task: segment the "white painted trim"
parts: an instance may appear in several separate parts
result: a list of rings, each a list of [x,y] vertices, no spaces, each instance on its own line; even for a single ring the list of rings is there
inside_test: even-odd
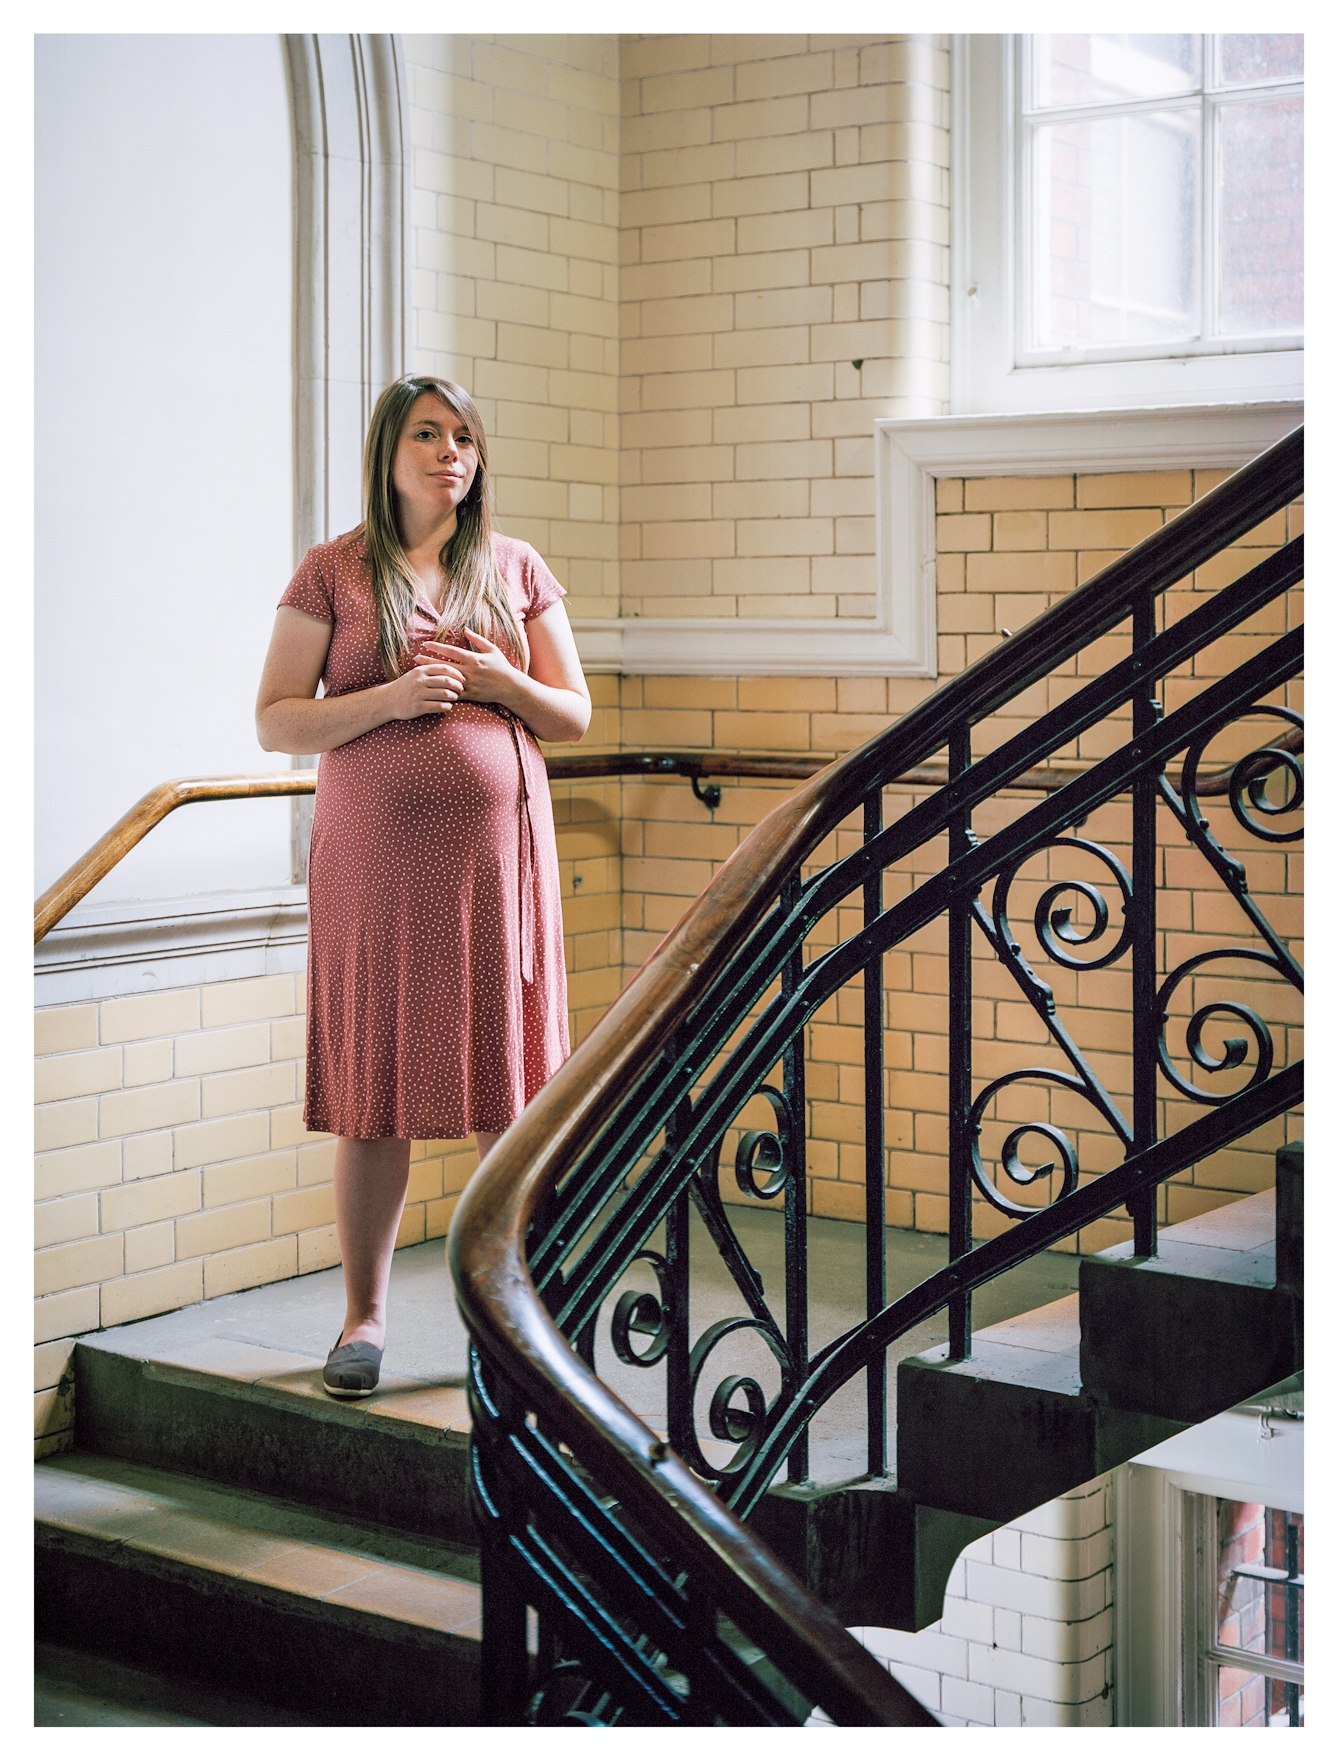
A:
[[[920,420],[888,419],[875,421],[875,469],[879,535],[879,573],[889,602],[903,605],[918,595],[930,602],[930,639],[936,560],[935,482],[938,478],[1238,468],[1303,421],[1303,405],[1289,403],[1251,405],[947,417]]]
[[[913,650],[901,634],[877,620],[572,619],[578,647],[585,671],[635,675],[666,674],[696,676],[933,676],[933,610],[931,597],[917,612],[920,619],[928,622],[928,642]]]
[[[888,419],[875,421],[876,469],[902,488],[889,501],[888,518],[902,520],[923,500],[912,472],[933,478],[1014,475],[1024,476],[1199,468],[1238,468],[1304,420],[1304,406],[1299,400],[1230,405],[1172,406],[957,416],[918,420]]]
[[[1012,129],[1014,69],[1009,36],[975,32],[953,38],[952,102],[951,401],[954,413],[1094,409],[1297,400],[1303,395],[1304,349],[1263,350],[1251,353],[1209,353],[1171,358],[1017,366],[1015,362],[1015,263],[1016,199]]]
[[[1115,1697],[1114,1722],[1117,1727],[1174,1727],[1179,1723],[1182,1557],[1179,1493],[1166,1475],[1126,1462],[1113,1473],[1113,1650]]]
[[[590,672],[703,676],[936,676],[936,639],[934,483],[939,477],[1032,476],[1191,469],[1236,469],[1304,421],[1304,405],[1298,401],[1261,402],[875,420],[875,478],[880,616],[872,620],[573,619],[581,661]]]
[[[289,886],[261,890],[77,908],[53,930],[34,950],[35,1003],[43,1007],[305,969],[307,954],[307,908],[305,887]]]
[[[1164,1472],[1182,1489],[1247,1502],[1260,1502],[1275,1508],[1304,1510],[1304,1421],[1271,1414],[1265,1424],[1258,1415],[1232,1410],[1181,1433],[1135,1459],[1138,1465]]]
[[[295,270],[295,561],[312,546],[357,526],[362,514],[361,456],[372,409],[383,388],[405,371],[408,331],[407,73],[401,38],[391,34],[291,34],[284,37],[293,115]],[[311,828],[311,798],[294,798],[291,811],[292,878],[305,883]],[[291,767],[308,768],[315,760],[298,755]]]
[[[309,34],[284,36],[292,95],[295,157],[297,553],[353,527],[361,517],[360,455],[371,409],[384,386],[405,370],[407,327],[406,73],[402,45],[394,35]]]
[[[1189,1492],[1295,1510],[1304,1510],[1304,1423],[1272,1414],[1265,1428],[1257,1413],[1235,1408],[1190,1428],[1114,1470],[1114,1635],[1117,1726],[1178,1726],[1182,1695],[1183,1569],[1183,1494]]]
[[[572,619],[582,663],[588,671],[703,676],[852,676],[863,675],[933,677],[937,670],[935,591],[932,554],[919,562],[905,547],[905,524],[893,510],[879,482],[876,499],[878,610],[873,619]],[[917,492],[931,496],[926,512],[932,514],[932,486],[926,478]]]
[[[932,554],[917,567],[915,556],[905,549],[904,525],[878,482],[876,505],[878,612],[873,619],[572,619],[582,663],[591,672],[704,676],[852,676],[863,675],[933,677],[937,670],[935,591]],[[918,492],[930,496],[927,512],[932,515],[932,486],[926,477]]]

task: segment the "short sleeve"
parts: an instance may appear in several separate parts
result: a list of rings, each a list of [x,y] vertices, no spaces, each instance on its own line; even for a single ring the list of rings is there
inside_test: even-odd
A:
[[[290,606],[304,613],[330,623],[335,622],[332,591],[326,581],[314,549],[309,549],[305,555],[279,602],[279,606]]]
[[[522,611],[522,620],[527,622],[541,615],[566,596],[566,590],[561,586],[533,547],[527,547],[524,557],[523,577],[526,588],[526,603]]]

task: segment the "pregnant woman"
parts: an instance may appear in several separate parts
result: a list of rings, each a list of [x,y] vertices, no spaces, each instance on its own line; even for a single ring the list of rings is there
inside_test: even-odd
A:
[[[556,843],[545,766],[536,740],[575,742],[588,726],[591,705],[557,582],[531,546],[494,532],[486,440],[478,410],[462,387],[427,375],[406,375],[385,390],[372,416],[364,456],[365,521],[352,532],[308,551],[280,602],[257,702],[257,733],[265,750],[321,755],[309,863],[309,951],[305,1125],[335,1135],[334,1200],[346,1295],[345,1322],[324,1370],[325,1388],[338,1398],[370,1395],[379,1381],[391,1260],[407,1189],[410,1140],[475,1137],[480,1159],[569,1053]]]

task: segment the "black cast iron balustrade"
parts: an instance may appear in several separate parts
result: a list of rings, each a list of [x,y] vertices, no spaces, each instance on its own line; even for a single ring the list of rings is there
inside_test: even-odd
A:
[[[1298,538],[1158,632],[1158,595],[1301,492],[1299,429],[812,785],[793,809],[787,857],[709,946],[637,1067],[563,1149],[528,1217],[526,1271],[553,1323],[589,1366],[580,1387],[596,1390],[602,1314],[613,1354],[627,1367],[664,1366],[667,1443],[649,1445],[648,1463],[679,1461],[742,1519],[779,1471],[804,1480],[811,1419],[852,1376],[865,1375],[868,1473],[886,1472],[886,1352],[899,1336],[946,1307],[951,1355],[970,1354],[972,1291],[1013,1265],[1125,1206],[1139,1254],[1155,1252],[1157,1186],[1301,1101],[1301,1064],[1285,1065],[1265,1016],[1221,982],[1185,1019],[1172,1013],[1182,987],[1242,966],[1300,990],[1301,968],[1250,892],[1245,864],[1219,844],[1201,807],[1206,750],[1218,737],[1263,718],[1281,725],[1212,783],[1248,837],[1273,846],[1299,839],[1301,717],[1278,698],[1302,669],[1301,630],[1286,633],[1164,715],[1160,684],[1302,579],[1302,541]],[[636,1512],[600,1452],[577,1449],[561,1405],[518,1400],[518,1365],[503,1354],[464,1277],[461,1304],[481,1346],[475,1368],[476,1480],[485,1533],[485,1645],[510,1646],[493,1713],[590,1722],[787,1722],[818,1700],[836,1719],[862,1717],[790,1638],[770,1646],[750,1595],[703,1594],[666,1540],[674,1521],[652,1497]],[[940,918],[947,937],[948,1265],[889,1304],[884,1279],[884,956]],[[805,1025],[844,985],[863,979],[867,1318],[815,1351],[807,1338]],[[1163,830],[1188,841],[1239,908],[1245,940],[1195,952],[1166,972],[1159,967],[1158,870]],[[1077,976],[1124,966],[1130,979],[1128,1112],[1083,1046],[1038,966]],[[973,960],[997,961],[1043,1026],[1053,1055],[978,1083],[972,1073]],[[1130,620],[1129,655],[985,755],[972,757],[972,729],[1093,640]],[[1116,715],[1129,716],[1127,740],[986,836],[972,822],[980,806]],[[724,1145],[738,1131],[730,1175],[748,1196],[784,1199],[785,1298],[775,1309],[731,1223],[721,1188]],[[1050,1117],[1013,1121],[994,1156],[981,1143],[1002,1096],[1017,1084],[1075,1097],[1123,1157],[1113,1169],[1085,1169],[1071,1133]],[[695,1210],[738,1293],[738,1313],[690,1332],[689,1212]],[[885,784],[946,751],[948,781],[884,824]],[[946,833],[947,861],[885,904],[883,875]],[[1127,795],[1129,864],[1082,829],[1097,810]],[[864,822],[858,848],[808,875],[803,863],[823,837],[858,809]],[[805,958],[822,920],[849,901],[860,904],[860,928]],[[766,1347],[776,1391],[730,1356],[746,1334]],[[978,1198],[1005,1215],[1013,1227],[975,1246],[971,1215]],[[1037,857],[1049,874],[1024,914],[1012,904]],[[1163,1131],[1163,1103],[1171,1097],[1199,1108],[1191,1122]],[[636,1264],[648,1267],[657,1288],[611,1296]],[[525,1603],[540,1609],[538,1654],[526,1658]],[[740,1114],[760,1097],[772,1124],[739,1130]],[[698,1439],[701,1418],[730,1459],[713,1465]],[[1029,958],[1017,931],[1027,915],[1038,952]],[[453,1262],[462,1271],[463,1220],[453,1232]],[[1185,1043],[1167,1043],[1173,1018]]]

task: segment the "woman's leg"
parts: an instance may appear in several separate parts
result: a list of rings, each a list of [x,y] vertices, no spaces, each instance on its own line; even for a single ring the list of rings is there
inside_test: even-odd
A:
[[[336,1220],[346,1291],[346,1316],[340,1344],[363,1339],[382,1349],[385,1341],[387,1292],[393,1251],[407,1192],[410,1142],[402,1138],[366,1139],[339,1138],[335,1150],[334,1185]]]
[[[483,1160],[502,1135],[500,1132],[477,1131],[474,1133],[479,1163]]]

